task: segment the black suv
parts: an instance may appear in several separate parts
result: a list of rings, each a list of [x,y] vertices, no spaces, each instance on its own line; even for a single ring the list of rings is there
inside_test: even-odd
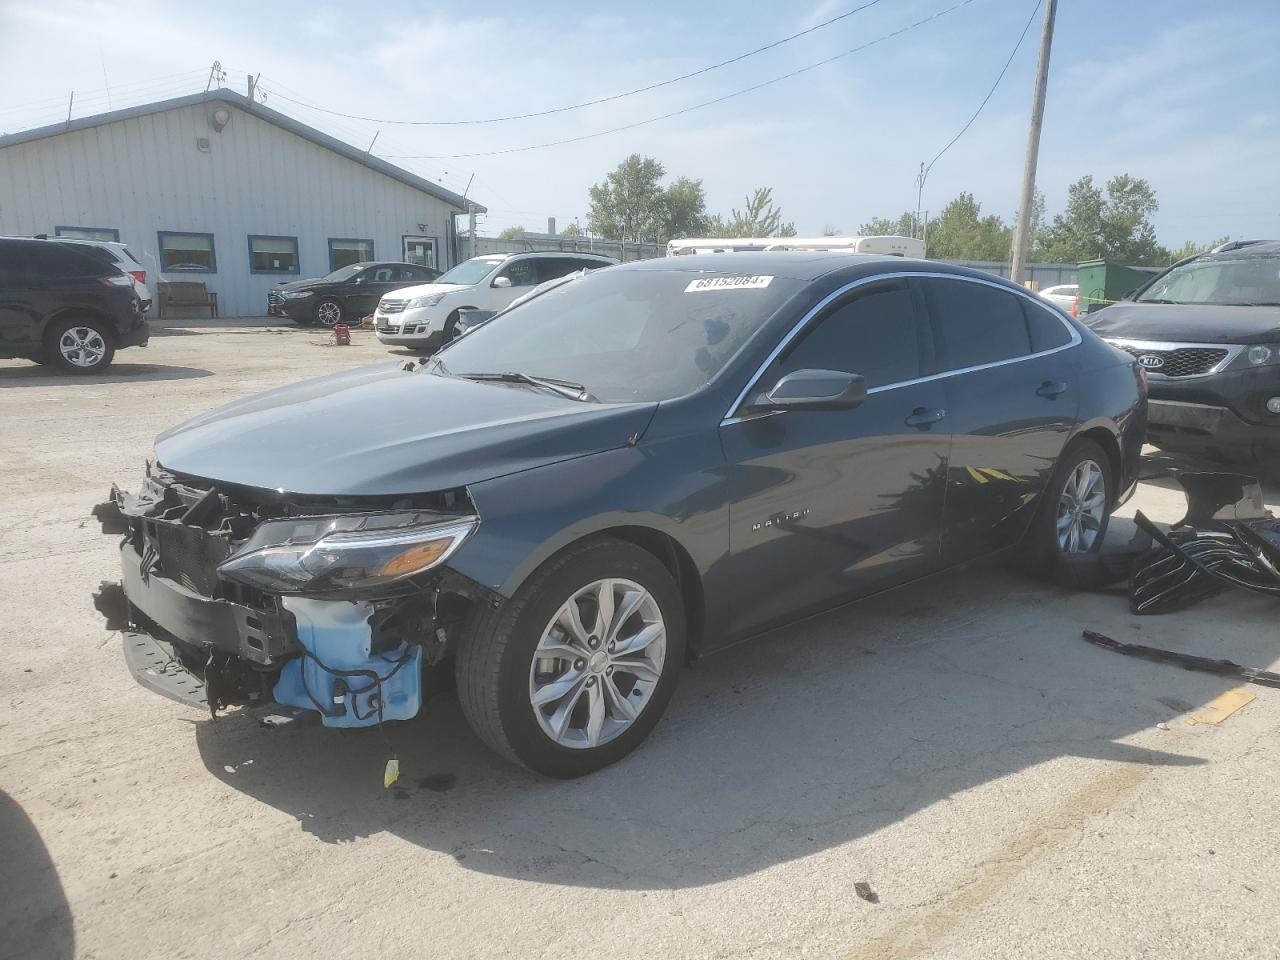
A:
[[[76,373],[98,372],[110,364],[117,349],[129,346],[145,346],[149,337],[148,327],[131,277],[117,268],[107,254],[83,244],[44,239],[0,238],[0,358],[25,358]]]
[[[1274,468],[1280,464],[1280,241],[1234,241],[1205,254],[1184,260],[1152,279],[1124,301],[1090,315],[1087,322],[1096,334],[1135,357],[1149,378],[1149,442],[1163,449]]]
[[[279,285],[268,292],[268,314],[288,317],[301,324],[320,323],[326,327],[371,315],[383,295],[399,288],[433,281],[440,275],[440,271],[421,265],[399,262],[361,262],[342,267],[321,278],[299,280]]]

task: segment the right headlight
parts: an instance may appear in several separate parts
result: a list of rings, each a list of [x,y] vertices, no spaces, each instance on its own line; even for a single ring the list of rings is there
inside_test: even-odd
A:
[[[438,514],[404,513],[342,515],[265,521],[236,553],[219,565],[218,572],[225,577],[272,593],[319,595],[338,593],[376,593],[444,563],[476,529],[480,520],[473,516],[442,520]]]
[[[446,294],[438,293],[432,295],[414,298],[407,303],[406,309],[429,307],[439,304]]]
[[[1234,363],[1235,368],[1246,367],[1254,367],[1280,364],[1280,343],[1270,343],[1268,344],[1254,344],[1246,346]]]

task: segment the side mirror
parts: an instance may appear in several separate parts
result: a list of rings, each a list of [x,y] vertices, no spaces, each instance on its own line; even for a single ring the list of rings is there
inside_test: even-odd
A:
[[[366,282],[366,278],[363,276],[359,276],[353,279],[353,284],[362,284]]]
[[[750,404],[752,409],[763,410],[772,409],[845,410],[855,408],[865,401],[867,394],[865,379],[860,375],[840,371],[805,369],[786,374],[769,390]]]
[[[512,287],[512,282],[510,278],[506,276],[499,276],[493,280],[492,286],[496,288],[508,288]]]

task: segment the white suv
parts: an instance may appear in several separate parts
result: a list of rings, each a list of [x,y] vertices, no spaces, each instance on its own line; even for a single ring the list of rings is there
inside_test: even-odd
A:
[[[102,251],[121,272],[131,277],[135,291],[141,302],[141,311],[147,311],[152,304],[152,296],[147,284],[147,274],[142,264],[124,244],[119,242],[93,240],[65,237],[55,237],[60,243],[72,243],[94,247]]]
[[[581,253],[534,252],[515,254],[498,254],[479,256],[459,264],[430,284],[401,288],[382,297],[375,313],[375,328],[378,339],[384,344],[433,350],[454,337],[459,310],[467,307],[497,312],[541,283],[584,269],[595,269],[617,263],[613,258]]]

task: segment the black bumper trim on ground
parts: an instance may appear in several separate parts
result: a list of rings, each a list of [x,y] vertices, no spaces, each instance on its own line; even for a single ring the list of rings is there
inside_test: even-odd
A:
[[[121,547],[124,592],[131,604],[155,624],[183,643],[199,649],[212,649],[260,664],[271,664],[289,651],[278,630],[271,630],[269,622],[275,615],[223,600],[204,597],[154,572],[144,578],[137,552],[127,540]]]
[[[125,631],[123,635],[123,650],[126,663],[134,679],[141,685],[172,700],[205,712],[210,711],[203,681],[184,667],[176,658],[170,646],[146,633]]]

